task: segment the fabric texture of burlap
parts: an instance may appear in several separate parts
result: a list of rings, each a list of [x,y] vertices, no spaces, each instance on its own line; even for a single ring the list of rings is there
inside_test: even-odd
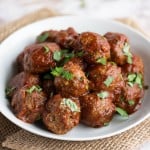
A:
[[[20,128],[13,124],[9,121],[1,114],[0,115],[0,150],[6,150],[10,149],[19,150],[98,150],[126,150],[131,149],[129,150],[134,150],[141,144],[146,141],[150,141],[150,118],[149,118],[137,126],[125,132],[115,136],[99,140],[82,142],[76,142],[62,141],[50,139],[35,135],[24,130]],[[5,38],[18,29],[28,24],[48,17],[52,17],[57,15],[56,13],[50,10],[46,9],[43,9],[28,15],[22,18],[7,25],[0,27],[0,41],[3,41]],[[140,31],[142,31],[136,23],[131,19],[118,19],[118,20],[135,28]]]

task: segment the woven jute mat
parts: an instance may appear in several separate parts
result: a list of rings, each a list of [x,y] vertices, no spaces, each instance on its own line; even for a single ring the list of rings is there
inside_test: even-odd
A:
[[[100,140],[91,141],[85,142],[76,142],[62,141],[50,139],[38,136],[30,133],[21,129],[9,121],[1,114],[0,115],[0,149],[6,150],[10,149],[19,150],[134,150],[141,144],[146,141],[150,141],[150,118],[149,118],[137,126],[125,132],[118,135]],[[24,17],[23,18],[11,23],[0,28],[0,41],[2,41],[9,35],[21,27],[38,20],[57,15],[57,14],[47,9],[43,9],[28,15]],[[130,19],[121,19],[118,21],[120,21],[133,27],[141,31],[137,24],[133,21]]]

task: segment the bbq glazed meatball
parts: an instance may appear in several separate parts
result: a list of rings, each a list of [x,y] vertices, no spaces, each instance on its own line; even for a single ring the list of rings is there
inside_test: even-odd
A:
[[[56,88],[57,91],[61,93],[62,96],[69,97],[78,97],[83,95],[87,93],[88,91],[88,84],[89,82],[84,73],[79,65],[74,63],[71,61],[70,61],[66,63],[62,69],[62,74],[59,74],[61,75],[55,77],[54,84]],[[57,67],[56,70],[57,72]]]
[[[104,36],[108,41],[110,45],[110,47],[111,59],[115,62],[120,65],[122,65],[126,63],[129,63],[127,62],[131,60],[128,60],[127,54],[126,55],[125,48],[128,52],[129,50],[128,54],[129,52],[131,56],[129,57],[132,57],[132,53],[131,55],[130,51],[130,47],[128,43],[129,43],[128,37],[127,39],[126,35],[119,33],[118,33],[109,32],[104,35]]]
[[[18,72],[20,72],[24,70],[23,66],[24,52],[25,51],[21,52],[18,56],[16,60],[17,64]]]
[[[109,96],[109,93],[107,92],[108,93],[108,97],[103,97],[102,99],[101,95],[99,98],[98,94],[95,93],[91,93],[81,97],[80,101],[81,109],[81,122],[82,122],[87,125],[93,127],[99,127],[104,126],[104,125],[109,123],[112,119],[115,112],[115,106],[112,102],[112,100]],[[99,94],[103,92],[104,93],[104,91],[103,91],[99,93]],[[105,92],[106,93],[106,90]]]
[[[123,65],[122,69],[123,73],[127,75],[127,74],[132,73],[140,73],[143,77],[144,73],[144,65],[142,60],[139,56],[135,55],[133,55],[132,62],[132,64],[127,64]]]
[[[99,91],[98,92],[102,90],[106,90],[111,92],[115,94],[120,94],[121,90],[124,86],[124,82],[121,72],[121,68],[116,65],[116,64],[109,62],[105,65],[100,65],[92,66],[89,70],[89,77],[88,77],[92,84],[90,85],[93,87],[89,87],[95,91]]]
[[[144,90],[140,88],[138,84],[134,84],[132,87],[126,83],[125,87],[121,95],[117,96],[119,97],[116,96],[114,103],[117,106],[123,109],[129,114],[131,114],[138,110],[138,109],[141,104],[141,100],[143,99],[141,99],[144,95]]]
[[[54,61],[53,56],[54,52],[59,51],[60,49],[60,47],[55,43],[43,43],[39,44],[34,44],[30,46],[27,47],[25,51],[24,58],[24,70],[28,72],[35,73],[40,73],[48,71],[49,69],[54,67],[56,66],[56,62]]]
[[[43,121],[48,130],[49,130],[57,134],[64,134],[71,130],[71,129],[77,125],[78,125],[80,118],[80,105],[78,100],[73,99],[65,98],[58,94],[53,97],[47,102],[46,107],[43,113]]]
[[[51,30],[44,32],[40,35],[38,36],[37,41],[38,42],[42,42],[46,41],[51,42],[55,42],[61,46],[63,48],[65,48],[70,49],[74,47],[76,40],[78,36],[78,33],[72,28],[70,27],[65,30],[55,31],[57,30]]]
[[[83,57],[89,64],[98,63],[97,61],[101,58],[108,59],[110,58],[110,48],[109,44],[106,39],[106,38],[96,33],[90,32],[84,32],[80,34],[78,38],[78,46],[76,46],[75,50],[82,50],[83,52]]]
[[[44,109],[44,105],[47,99],[45,93],[41,91],[41,89],[40,87],[36,85],[37,86],[33,85],[35,86],[25,86],[17,90],[17,91],[14,95],[11,102],[11,106],[17,118],[21,119],[23,121],[28,123],[32,123],[36,121],[41,115]]]
[[[18,74],[13,77],[10,81],[6,90],[6,93],[9,98],[13,98],[12,97],[17,90],[26,85],[38,85],[40,84],[40,80],[38,75],[34,75],[26,72],[22,72]]]

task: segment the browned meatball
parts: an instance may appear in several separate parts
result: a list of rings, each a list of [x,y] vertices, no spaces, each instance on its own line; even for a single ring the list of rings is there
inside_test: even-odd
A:
[[[60,47],[55,43],[44,43],[40,44],[34,44],[30,46],[27,47],[25,51],[24,58],[24,70],[28,72],[35,73],[40,73],[48,71],[49,69],[54,67],[56,64],[56,63],[53,58],[53,53],[60,50]]]
[[[40,84],[39,76],[38,75],[34,75],[26,72],[22,72],[18,74],[13,77],[9,83],[8,86],[6,93],[7,96],[11,98],[17,90],[26,85],[36,85]]]
[[[59,31],[55,30],[48,30],[50,31],[45,31],[40,34],[37,38],[36,41],[37,43],[50,42],[55,42],[56,40],[57,35]]]
[[[109,44],[106,39],[106,38],[96,33],[90,32],[85,32],[81,33],[78,39],[78,44],[79,44],[78,48],[75,49],[80,50],[82,50],[84,54],[83,55],[84,59],[89,63],[91,64],[96,63],[98,63],[98,61],[100,58],[109,59],[110,57],[110,48]]]
[[[24,70],[23,66],[24,52],[24,51],[18,55],[17,59],[17,63],[18,71],[20,72]]]
[[[92,127],[99,127],[103,126],[111,121],[115,112],[115,106],[112,102],[112,99],[111,99],[108,94],[108,97],[102,97],[104,98],[97,96],[99,95],[95,93],[91,93],[81,97],[80,101],[81,109],[81,121],[85,124]]]
[[[89,79],[92,83],[92,88],[94,91],[98,91],[98,92],[102,90],[106,90],[115,93],[113,94],[118,94],[122,91],[121,90],[124,86],[124,82],[121,72],[121,68],[117,66],[117,65],[110,62],[109,62],[105,65],[98,65],[94,66],[89,69]]]
[[[124,48],[127,48],[125,49],[129,48],[128,51],[129,49],[129,53],[130,51],[130,47],[128,43],[129,43],[129,41],[126,35],[119,33],[118,33],[109,32],[105,34],[104,37],[106,37],[110,45],[111,59],[115,62],[120,65],[122,65],[128,62],[128,58],[126,52],[124,52]],[[131,52],[130,55],[132,55]]]
[[[76,38],[77,40],[78,34],[73,28],[69,28],[65,30],[60,30],[57,35],[56,39],[56,43],[58,43],[62,48],[66,48],[69,49],[73,48],[76,41],[75,42]]]
[[[87,68],[87,64],[84,62],[82,58],[78,57],[74,57],[71,59],[69,60],[71,61],[75,64],[79,65],[83,71],[84,70]]]
[[[78,33],[72,28],[70,27],[65,30],[55,31],[57,30],[51,30],[44,32],[40,35],[38,36],[37,41],[38,42],[44,42],[46,41],[51,42],[55,42],[61,46],[62,48],[66,48],[68,49],[73,48],[75,44],[75,40],[77,39],[78,35]]]
[[[121,94],[117,97],[116,97],[114,102],[116,106],[117,106],[123,109],[129,114],[134,113],[136,110],[137,112],[137,110],[141,104],[141,99],[144,95],[144,90],[140,88],[139,88],[138,84],[134,84],[132,87],[127,84],[129,83],[127,83],[122,93],[123,94]]]
[[[56,88],[61,94],[62,96],[69,97],[78,97],[83,95],[87,93],[88,91],[88,84],[89,82],[84,73],[79,65],[72,62],[73,61],[68,61],[70,62],[66,63],[62,69],[62,73],[58,76],[55,77],[54,84]]]
[[[133,55],[132,64],[127,64],[123,65],[122,70],[124,74],[135,73],[139,73],[143,75],[144,75],[144,65],[142,60],[139,56],[135,55]]]
[[[43,121],[48,130],[49,130],[57,134],[64,134],[71,130],[71,129],[77,125],[78,125],[80,117],[80,105],[78,100],[65,98],[58,94],[59,95],[56,95],[51,99],[47,102],[46,107],[43,114]]]
[[[33,86],[25,86],[17,90],[17,91],[14,95],[11,102],[11,106],[14,112],[17,117],[25,122],[32,123],[36,121],[40,117],[42,112],[43,112],[44,106],[45,103],[47,98],[46,97],[45,93],[42,92],[40,87],[35,85]]]

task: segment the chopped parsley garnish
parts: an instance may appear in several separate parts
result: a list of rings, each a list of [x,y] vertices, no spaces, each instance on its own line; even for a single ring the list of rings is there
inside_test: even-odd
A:
[[[80,112],[80,110],[76,103],[70,99],[68,98],[63,98],[61,104],[62,105],[69,107],[72,112]]]
[[[50,51],[50,50],[48,46],[43,46],[46,54],[47,53]]]
[[[127,118],[128,118],[128,115],[126,111],[119,107],[116,107],[116,112],[122,116],[122,117]]]
[[[13,91],[14,90],[16,89],[13,87],[7,87],[5,90],[6,96],[9,96]]]
[[[96,62],[99,63],[103,64],[101,65],[106,65],[107,61],[106,58],[102,57],[100,58],[98,58]]]
[[[60,51],[55,51],[53,55],[54,60],[59,61],[61,60],[62,56],[62,52]]]
[[[97,96],[103,99],[108,97],[109,95],[109,93],[107,91],[103,91],[99,93],[98,92]]]
[[[134,100],[128,100],[129,105],[132,106],[136,103],[135,102]]]
[[[113,81],[113,77],[112,76],[108,76],[106,80],[105,79],[104,83],[108,88],[109,86]]]
[[[40,35],[37,37],[37,41],[41,43],[42,42],[46,41],[46,40],[49,36],[50,35],[46,32],[47,33],[44,33]]]
[[[107,122],[103,124],[105,125],[103,126],[108,126],[109,124],[109,122]]]
[[[127,56],[127,62],[130,64],[132,64],[132,53],[130,51],[130,45],[127,43],[125,43],[123,49],[124,55]]]
[[[30,94],[34,91],[41,92],[42,90],[42,88],[38,85],[35,86],[34,84],[33,86],[26,90],[26,92]]]
[[[68,71],[64,70],[63,67],[54,67],[56,68],[52,69],[51,74],[54,76],[61,76],[67,80],[71,80],[73,78],[73,74]]]
[[[128,85],[132,87],[133,87],[134,84],[138,84],[139,88],[142,88],[143,87],[142,82],[143,82],[142,79],[142,75],[139,73],[132,73],[134,74],[129,74],[127,78],[128,78]]]

